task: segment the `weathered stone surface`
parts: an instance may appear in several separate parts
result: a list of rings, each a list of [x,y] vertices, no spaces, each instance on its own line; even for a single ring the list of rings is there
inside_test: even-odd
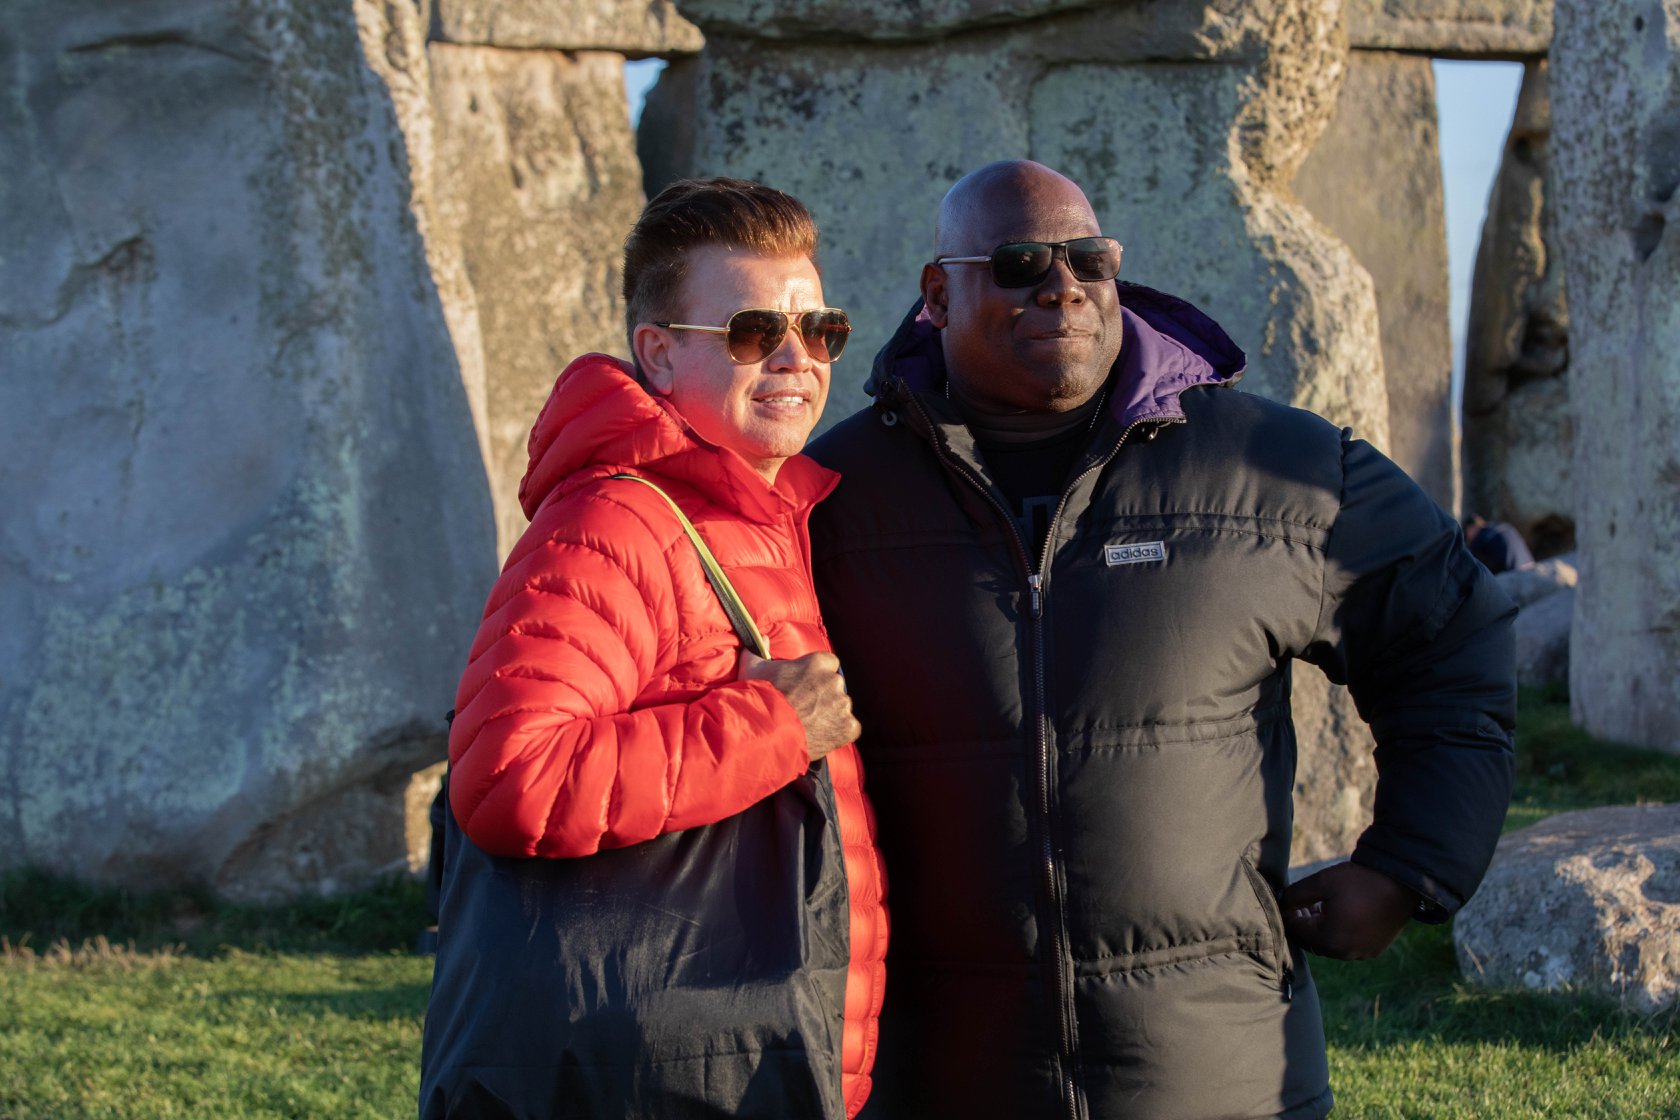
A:
[[[592,350],[628,356],[620,292],[623,242],[644,201],[625,100],[620,55],[432,45],[429,50],[436,129],[435,212],[458,243],[477,310],[485,374],[487,463],[495,502],[500,552],[505,555],[528,523],[516,496],[527,465],[527,435],[560,370],[575,356]]]
[[[1405,51],[1445,57],[1476,58],[1512,58],[1544,56],[1552,38],[1552,0],[1347,0],[1348,38],[1358,48]]]
[[[1680,752],[1680,548],[1680,362],[1680,130],[1680,0],[1558,0],[1553,55],[1554,159],[1558,220],[1571,312],[1569,382],[1575,422],[1574,471],[1576,534],[1582,563],[1572,640],[1570,683],[1575,721],[1595,735]]]
[[[1291,861],[1295,866],[1346,857],[1371,821],[1376,775],[1373,738],[1346,689],[1332,684],[1316,667],[1298,661],[1293,667],[1292,710],[1299,748],[1294,787],[1294,822]]]
[[[1294,190],[1314,215],[1351,248],[1375,282],[1389,412],[1390,456],[1448,511],[1458,509],[1456,411],[1452,398],[1452,348],[1448,300],[1448,261],[1434,76],[1428,57],[1354,50],[1333,119],[1295,176]]]
[[[1477,895],[1456,916],[1453,933],[1460,969],[1472,983],[1546,990],[1572,989],[1605,993],[1647,1014],[1672,1006],[1680,994],[1680,805],[1647,805],[1602,808],[1563,814],[1503,837],[1489,872]]]
[[[1127,277],[1183,294],[1218,319],[1251,354],[1247,389],[1314,409],[1387,446],[1387,414],[1375,304],[1369,275],[1284,189],[1332,112],[1344,54],[1337,38],[1334,2],[1247,4],[1237,22],[1246,38],[1228,45],[1230,66],[1158,61],[1124,63],[1150,34],[1167,58],[1206,49],[1187,29],[1199,16],[1176,8],[1164,28],[1132,25],[1158,5],[1129,5],[1043,21],[1020,31],[987,31],[927,45],[777,47],[713,34],[701,9],[689,9],[710,37],[701,64],[702,109],[695,145],[696,170],[764,179],[805,199],[825,230],[825,290],[854,315],[854,352],[836,370],[831,420],[859,405],[870,354],[884,342],[914,299],[920,266],[930,255],[932,213],[944,191],[963,173],[992,159],[1028,155],[1068,173],[1084,186],[1106,228],[1128,243]],[[1087,61],[1112,48],[1116,61]]]
[[[578,3],[567,0],[431,0],[433,38],[438,41],[468,45],[559,50],[613,51],[635,56],[695,53],[704,44],[699,30],[679,13],[671,0],[612,0],[608,2]]]
[[[1521,687],[1539,688],[1568,684],[1569,644],[1575,596],[1572,588],[1538,600],[1521,609],[1513,625],[1516,649],[1517,682]]]
[[[1567,684],[1570,634],[1576,586],[1579,578],[1574,553],[1497,574],[1493,578],[1520,609],[1514,624],[1518,685],[1537,688]]]
[[[1580,581],[1576,555],[1572,553],[1495,574],[1494,579],[1505,593],[1519,609],[1563,591],[1575,588]]]
[[[412,207],[414,189],[390,89],[375,73],[420,37],[386,22],[414,9],[305,0],[181,0],[113,5],[86,0],[24,0],[0,8],[0,326],[0,749],[8,793],[0,801],[0,866],[31,864],[136,888],[202,880],[251,898],[354,883],[404,858],[404,832],[352,839],[345,816],[400,809],[412,774],[442,757],[442,721],[494,562],[489,503],[469,406]],[[266,839],[305,831],[345,829],[337,849],[308,861]],[[357,19],[377,44],[379,58],[365,56]]]
[[[841,32],[845,37],[882,40],[929,39],[972,28],[1037,21],[1060,13],[1078,13],[1093,6],[1091,0],[879,0],[865,6],[838,0],[680,0],[684,14],[705,28],[737,35],[807,40],[820,32]],[[1167,24],[1217,38],[1220,32],[1217,24],[1228,17],[1211,17],[1200,8],[1164,0],[1122,0],[1111,7],[1134,9],[1148,24]],[[1215,8],[1235,7],[1224,2]]]
[[[1465,510],[1516,526],[1540,558],[1572,548],[1574,529],[1569,450],[1574,437],[1568,394],[1569,321],[1562,260],[1552,228],[1550,157],[1551,122],[1548,69],[1544,61],[1529,64],[1483,227],[1473,281],[1466,350],[1464,413]]]

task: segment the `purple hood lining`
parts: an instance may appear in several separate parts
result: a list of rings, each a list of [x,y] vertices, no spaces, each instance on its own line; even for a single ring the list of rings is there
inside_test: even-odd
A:
[[[1124,334],[1117,366],[1119,386],[1109,407],[1113,416],[1125,426],[1144,420],[1181,419],[1180,393],[1194,386],[1235,384],[1246,368],[1246,355],[1213,320],[1183,299],[1140,285],[1118,280]],[[879,399],[888,381],[901,378],[910,391],[937,392],[946,380],[942,349],[920,299],[876,357],[865,391]]]

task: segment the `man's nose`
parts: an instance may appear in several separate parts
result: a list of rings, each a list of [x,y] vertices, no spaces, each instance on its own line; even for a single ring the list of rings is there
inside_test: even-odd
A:
[[[1065,247],[1054,248],[1050,270],[1034,292],[1035,299],[1043,305],[1050,306],[1072,302],[1083,302],[1087,295],[1083,284],[1074,274],[1069,263]]]
[[[765,369],[776,372],[801,372],[813,368],[815,363],[804,343],[803,338],[796,322],[791,322],[786,334],[779,345],[765,360]]]

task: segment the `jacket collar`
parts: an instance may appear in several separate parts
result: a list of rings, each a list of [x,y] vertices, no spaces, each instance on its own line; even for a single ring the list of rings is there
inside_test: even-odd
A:
[[[669,403],[648,393],[625,362],[603,354],[585,354],[562,371],[535,422],[528,443],[529,466],[519,488],[520,503],[529,518],[545,503],[615,473],[630,473],[697,491],[709,501],[751,521],[764,523],[807,510],[833,490],[840,477],[802,454],[786,460],[773,487],[737,453],[703,441]]]
[[[1232,385],[1240,379],[1246,367],[1246,356],[1214,321],[1185,300],[1137,284],[1117,281],[1122,311],[1123,335],[1121,351],[1115,367],[1116,387],[1109,405],[1110,416],[1126,427],[1143,420],[1170,420],[1184,417],[1179,395],[1191,387]],[[864,389],[883,407],[895,405],[904,392],[936,393],[943,389],[947,377],[939,335],[919,299],[878,355]]]

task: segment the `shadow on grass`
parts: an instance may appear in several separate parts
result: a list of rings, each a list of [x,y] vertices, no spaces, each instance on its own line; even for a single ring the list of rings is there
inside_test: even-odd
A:
[[[73,946],[101,936],[118,945],[131,942],[141,952],[178,947],[190,956],[215,957],[234,949],[251,952],[338,953],[408,951],[426,920],[423,884],[408,877],[392,878],[367,891],[328,898],[309,898],[274,907],[241,906],[219,900],[205,891],[139,892],[93,887],[31,868],[0,875],[0,933],[14,945],[24,943],[39,951],[61,939]]]

